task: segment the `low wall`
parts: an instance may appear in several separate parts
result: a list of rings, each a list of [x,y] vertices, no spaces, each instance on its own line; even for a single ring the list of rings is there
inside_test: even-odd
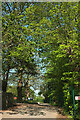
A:
[[[9,108],[7,107],[12,107],[13,105],[13,94],[12,93],[8,93],[2,92],[2,108],[3,110]]]

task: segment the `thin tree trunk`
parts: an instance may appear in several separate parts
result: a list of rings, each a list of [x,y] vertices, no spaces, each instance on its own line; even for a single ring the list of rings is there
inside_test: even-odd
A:
[[[18,102],[22,102],[22,73],[23,72],[19,73],[19,77],[20,79],[18,81],[17,94],[17,98]]]
[[[22,102],[22,86],[20,87],[19,85],[17,88],[17,94],[18,98],[17,96],[18,102]]]
[[[3,74],[3,76],[2,87],[2,91],[5,92],[7,91],[7,84],[8,80],[9,72],[10,69],[8,67],[8,70],[6,74],[7,75]],[[5,77],[6,75],[6,79]]]

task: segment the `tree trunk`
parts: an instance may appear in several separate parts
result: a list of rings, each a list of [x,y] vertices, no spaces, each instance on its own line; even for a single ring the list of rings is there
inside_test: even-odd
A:
[[[27,92],[26,99],[28,99],[30,94],[31,93]]]
[[[6,104],[7,99],[6,94],[7,89],[7,85],[9,73],[9,67],[8,70],[6,74],[5,73],[3,74],[2,87],[2,109],[6,109],[7,103]]]
[[[22,102],[22,72],[19,72],[19,77],[17,90],[17,100],[18,102]]]
[[[17,100],[18,102],[22,102],[22,86],[20,87],[19,85],[17,88]]]
[[[8,81],[4,80],[2,82],[2,91],[5,92],[6,92],[7,88],[7,82]]]
[[[7,91],[7,85],[9,72],[10,68],[8,68],[8,70],[6,74],[7,75],[3,74],[3,76],[2,87],[2,91],[5,92]],[[6,75],[6,79],[5,77]]]

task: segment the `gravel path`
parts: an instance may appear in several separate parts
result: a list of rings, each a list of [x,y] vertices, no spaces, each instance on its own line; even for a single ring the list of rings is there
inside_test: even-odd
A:
[[[59,113],[57,111],[56,107],[55,107],[48,105],[44,104],[46,105],[31,104],[27,104],[23,103],[22,104],[18,104],[17,106],[10,108],[7,110],[0,111],[0,117],[2,114],[2,118],[56,118],[53,120],[57,120],[56,119],[59,115]]]

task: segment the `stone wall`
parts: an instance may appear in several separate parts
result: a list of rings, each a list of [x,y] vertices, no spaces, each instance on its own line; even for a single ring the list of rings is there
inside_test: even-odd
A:
[[[2,108],[3,110],[9,108],[7,107],[12,107],[13,105],[13,94],[12,93],[8,93],[2,92]]]

